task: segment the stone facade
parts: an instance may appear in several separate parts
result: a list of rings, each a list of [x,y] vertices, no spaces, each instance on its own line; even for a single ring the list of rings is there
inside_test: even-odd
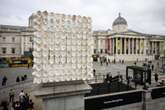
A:
[[[164,53],[163,52],[165,49],[165,36],[160,35],[146,34],[127,29],[127,23],[125,19],[119,15],[119,17],[114,21],[112,26],[112,30],[108,29],[109,30],[99,31],[94,31],[93,34],[94,39],[95,43],[95,47],[94,53],[102,55],[107,54],[107,57],[112,60],[116,59],[117,61],[119,60],[132,61],[141,60],[141,61],[146,59],[151,60],[152,60],[156,57],[154,56],[163,56]]]
[[[25,54],[23,53],[26,51],[32,51],[32,45],[33,33],[33,29],[28,27],[22,26],[18,26],[4,25],[0,25],[0,57],[18,57]]]

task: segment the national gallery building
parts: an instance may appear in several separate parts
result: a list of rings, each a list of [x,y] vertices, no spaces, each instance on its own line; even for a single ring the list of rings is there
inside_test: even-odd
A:
[[[94,52],[95,54],[99,54],[101,56],[107,56],[109,59],[118,61],[121,60],[130,61],[134,61],[139,60],[137,61],[148,60],[152,60],[159,57],[163,56],[163,55],[165,48],[165,36],[159,35],[147,34],[138,32],[128,29],[128,25],[126,20],[122,17],[121,16],[119,12],[119,15],[115,20],[112,25],[112,30],[108,29],[109,30],[94,31],[93,34],[95,47],[94,45]]]

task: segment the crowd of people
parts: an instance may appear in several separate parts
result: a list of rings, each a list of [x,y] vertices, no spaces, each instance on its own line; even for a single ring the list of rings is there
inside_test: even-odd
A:
[[[99,57],[99,61],[101,66],[103,66],[104,62],[106,65],[107,66],[112,63],[116,64],[114,63],[116,63],[116,59],[113,59],[112,62],[109,58],[105,57]],[[124,64],[125,61],[122,59],[121,60],[120,58],[119,63]]]
[[[32,98],[31,100],[29,96],[28,93],[24,93],[24,92],[22,89],[21,92],[19,94],[19,99],[17,100],[15,100],[15,93],[13,89],[10,89],[9,96],[9,101],[5,101],[1,102],[1,106],[3,107],[3,110],[29,110],[34,110],[34,104],[32,100]],[[10,109],[9,108],[9,104],[11,104],[11,105]]]
[[[16,79],[17,84],[18,82],[27,80],[27,75],[26,74],[22,76],[17,76]],[[6,86],[8,80],[7,76],[4,75],[2,79],[1,85],[4,86]]]

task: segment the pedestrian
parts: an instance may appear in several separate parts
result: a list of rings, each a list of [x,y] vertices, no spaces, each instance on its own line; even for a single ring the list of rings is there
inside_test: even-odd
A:
[[[7,79],[7,77],[5,75],[2,80],[2,86],[6,85]]]
[[[114,63],[115,65],[116,61],[114,58]]]
[[[30,98],[29,105],[29,110],[33,110],[34,108],[34,104],[32,100]]]
[[[105,82],[108,83],[109,83],[109,74],[107,72]]]
[[[21,110],[20,106],[20,102],[19,101],[15,101],[17,102],[14,102],[14,108],[13,106],[14,110]]]
[[[21,92],[19,94],[20,103],[22,103],[24,99],[23,99],[25,95],[24,91],[22,89]]]
[[[130,86],[130,82],[131,78],[132,77],[128,76],[127,81],[127,86],[129,87]]]
[[[108,78],[110,84],[111,82],[112,84],[112,75],[110,71],[109,76],[109,80]]]
[[[124,60],[122,60],[122,64],[124,64]]]
[[[20,82],[20,80],[19,75],[18,77],[17,75],[16,82]]]
[[[119,76],[119,82],[123,83],[121,82],[123,82],[123,77],[120,73]]]
[[[20,103],[20,110],[27,110],[27,104],[25,95],[23,95],[22,100]]]
[[[8,101],[3,101],[2,100],[1,105],[3,108],[2,110],[9,110],[8,107],[9,104]]]
[[[134,65],[136,65],[136,62],[134,62]]]
[[[96,71],[97,70],[93,69],[93,74],[94,78],[96,75]]]
[[[28,70],[30,66],[28,62]]]
[[[109,65],[111,63],[109,58],[108,61]]]
[[[29,96],[26,92],[24,99],[24,105],[26,109],[27,110],[29,107]]]
[[[151,69],[152,67],[152,72],[154,69],[154,65],[152,63]]]
[[[9,96],[9,101],[13,103],[14,101],[14,99],[15,93],[13,89],[10,89]]]
[[[156,73],[154,74],[155,80],[156,84],[158,81],[158,74]]]
[[[27,75],[25,73],[24,78],[25,81],[27,79]]]
[[[102,59],[100,62],[102,67],[103,64]]]
[[[24,81],[24,76],[21,76],[21,81]]]
[[[106,61],[106,66],[108,66],[108,61]]]

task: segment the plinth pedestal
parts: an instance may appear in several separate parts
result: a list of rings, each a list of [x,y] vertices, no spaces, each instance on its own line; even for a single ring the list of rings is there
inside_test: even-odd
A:
[[[39,85],[39,89],[33,93],[36,97],[37,98],[41,98],[43,102],[42,107],[43,105],[43,110],[84,110],[84,94],[90,92],[91,88],[88,84],[83,81],[74,81],[72,82],[66,82],[52,83]]]

